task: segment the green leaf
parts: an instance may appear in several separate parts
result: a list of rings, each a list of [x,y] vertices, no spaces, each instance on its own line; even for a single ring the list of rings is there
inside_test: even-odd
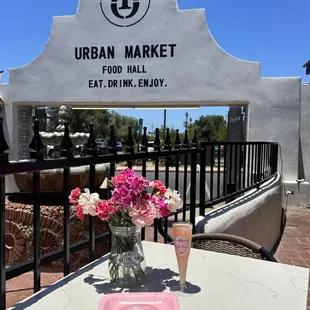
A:
[[[155,188],[154,188],[152,192],[152,196],[157,195],[160,193],[159,189]]]
[[[108,180],[107,182],[108,186],[114,188],[114,186],[112,182],[110,181],[112,180]]]

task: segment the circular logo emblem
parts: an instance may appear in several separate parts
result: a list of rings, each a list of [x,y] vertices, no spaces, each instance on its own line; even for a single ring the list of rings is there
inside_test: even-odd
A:
[[[122,254],[121,254],[119,258],[119,264],[125,267],[133,267],[137,265],[141,262],[141,257],[139,253],[133,252],[126,252]]]
[[[151,0],[100,0],[100,4],[102,12],[106,19],[111,23],[116,26],[123,27],[129,27],[134,25],[141,21],[147,13],[149,9]]]

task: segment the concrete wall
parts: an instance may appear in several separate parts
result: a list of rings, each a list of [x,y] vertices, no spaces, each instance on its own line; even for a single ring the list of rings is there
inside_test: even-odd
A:
[[[299,114],[300,102],[300,78],[261,78],[260,64],[241,60],[230,55],[220,48],[213,38],[206,24],[205,11],[201,9],[179,11],[175,0],[153,0],[141,2],[142,10],[146,9],[145,3],[150,3],[149,9],[141,20],[129,27],[117,27],[106,19],[97,0],[80,0],[77,16],[54,17],[51,35],[42,53],[26,66],[9,70],[9,84],[5,93],[0,87],[0,95],[11,105],[59,105],[64,103],[68,105],[117,107],[158,106],[191,106],[240,104],[249,106],[247,139],[253,141],[275,141],[282,144],[283,170],[286,180],[296,180],[298,169]],[[124,54],[126,46],[150,46],[159,44],[168,44],[168,52],[159,57],[150,57],[126,58]],[[112,47],[116,50],[114,59],[75,59],[75,47],[93,47]],[[18,124],[12,120],[13,129],[8,133],[12,148],[12,158],[16,155],[17,139],[15,134]],[[132,87],[108,87],[111,79],[119,81],[124,79],[132,81]],[[122,68],[122,74],[108,74],[103,72],[103,66],[116,65]],[[139,79],[145,80],[150,83],[155,79],[160,79],[161,85],[157,87],[141,87]],[[145,70],[141,73],[127,73],[128,66],[136,65]],[[94,80],[101,80],[101,86],[97,88],[91,87]],[[108,5],[103,11],[110,14]],[[175,48],[171,53],[171,43]],[[7,121],[11,121],[9,115]]]
[[[300,120],[300,140],[301,142],[300,147],[300,161],[299,168],[301,177],[305,178],[306,180],[310,180],[310,84],[303,83],[301,89],[301,97]]]
[[[17,118],[18,120],[17,113],[17,107],[7,100],[8,96],[8,84],[1,83],[0,86],[0,97],[3,98],[6,104],[5,108],[0,112],[0,117],[4,118],[4,132],[9,148],[10,148],[9,153],[9,160],[16,160],[18,155],[18,146],[14,145],[14,141],[17,141],[17,131],[18,133],[17,126]],[[6,192],[13,192],[18,190],[14,181],[13,176],[7,176],[6,179]]]
[[[310,83],[301,83],[301,96],[300,117],[299,121],[300,129],[299,143],[298,166],[298,180],[285,180],[286,184],[285,189],[290,192],[294,192],[294,196],[290,194],[287,198],[287,205],[292,206],[309,207],[310,175]]]
[[[13,107],[12,103],[11,103],[7,101],[8,95],[8,84],[1,84],[0,82],[0,97],[5,101],[6,105],[4,109],[0,111],[0,117],[4,118],[4,133],[7,138],[7,142],[10,148],[10,154],[12,154],[12,158],[14,157],[13,152],[14,147],[13,147],[12,143],[13,139],[13,111],[12,107]]]
[[[266,182],[259,190],[252,190],[242,197],[214,211],[209,212],[204,218],[198,217],[196,221],[197,224],[196,229],[196,233],[225,233],[232,234],[246,238],[258,243],[270,251],[272,250],[279,238],[281,233],[282,204],[283,190],[283,186],[280,174],[279,174],[271,181]]]

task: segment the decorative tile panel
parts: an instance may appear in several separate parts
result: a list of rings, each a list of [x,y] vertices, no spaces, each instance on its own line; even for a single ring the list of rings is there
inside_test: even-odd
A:
[[[32,108],[28,106],[19,106],[18,109],[18,159],[20,160],[25,159],[29,159],[29,145],[31,141],[32,133]]]

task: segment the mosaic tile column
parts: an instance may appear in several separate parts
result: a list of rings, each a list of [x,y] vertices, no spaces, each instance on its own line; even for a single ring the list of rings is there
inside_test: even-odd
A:
[[[32,133],[32,108],[28,106],[19,106],[17,111],[18,115],[18,160],[27,159],[29,159],[29,145],[31,141]]]

